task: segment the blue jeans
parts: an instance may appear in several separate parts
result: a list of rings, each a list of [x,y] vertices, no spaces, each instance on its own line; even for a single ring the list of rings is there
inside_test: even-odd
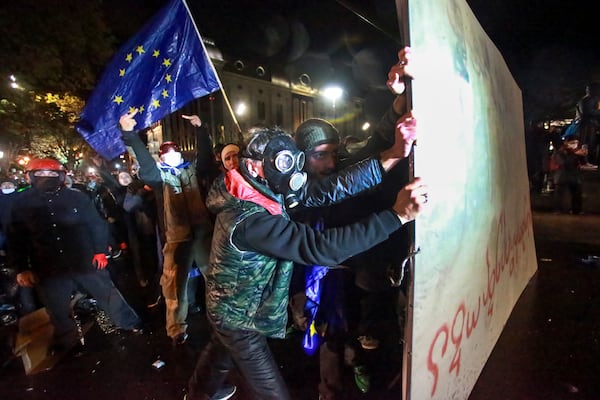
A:
[[[235,330],[226,330],[214,326],[210,341],[201,353],[188,385],[188,399],[209,399],[221,386],[232,368],[236,367],[247,383],[252,392],[252,398],[264,400],[290,400],[290,396],[278,366],[270,350],[267,340],[264,335],[253,331]]]
[[[104,310],[115,325],[123,329],[132,329],[142,322],[137,314],[126,301],[111,280],[107,269],[97,271],[56,276],[44,277],[39,282],[39,294],[42,302],[46,308],[54,327],[54,336],[56,344],[66,347],[72,346],[77,341],[77,327],[72,315],[70,305],[72,293],[77,290],[87,293],[95,299],[99,307]]]

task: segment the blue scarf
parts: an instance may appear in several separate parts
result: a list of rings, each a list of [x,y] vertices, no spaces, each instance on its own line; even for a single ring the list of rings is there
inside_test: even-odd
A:
[[[181,170],[186,168],[192,163],[188,161],[185,161],[179,165],[175,167],[169,165],[163,162],[160,162],[159,167],[162,171],[167,171],[171,173],[172,175],[177,176],[181,174]]]

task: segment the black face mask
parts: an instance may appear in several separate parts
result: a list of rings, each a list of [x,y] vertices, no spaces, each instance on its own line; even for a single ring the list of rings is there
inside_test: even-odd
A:
[[[304,153],[298,150],[292,138],[285,135],[281,135],[270,140],[263,153],[263,168],[266,180],[270,188],[276,193],[284,195],[287,208],[293,208],[299,204],[299,192],[306,182],[307,178],[306,173],[302,171],[304,165],[305,159]]]
[[[45,192],[53,192],[57,190],[60,186],[62,182],[61,181],[60,177],[47,177],[33,176],[31,179],[31,183],[33,187],[40,191]]]

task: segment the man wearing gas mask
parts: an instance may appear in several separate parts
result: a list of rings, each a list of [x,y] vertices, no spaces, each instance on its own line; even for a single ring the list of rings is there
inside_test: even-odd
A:
[[[189,383],[187,399],[230,398],[236,387],[223,385],[228,372],[235,366],[248,382],[253,398],[285,400],[291,398],[267,343],[267,337],[280,338],[285,337],[289,286],[294,262],[302,264],[336,265],[353,254],[367,249],[384,240],[392,233],[417,216],[426,202],[427,188],[418,178],[399,191],[393,207],[350,225],[319,232],[304,224],[290,221],[286,208],[298,202],[306,182],[306,175],[302,170],[305,156],[297,148],[292,138],[280,130],[260,129],[255,132],[241,156],[239,170],[229,171],[223,179],[216,179],[207,198],[207,208],[217,215],[208,269],[206,275],[206,306],[208,319],[214,329],[211,340],[202,353]]]
[[[82,290],[90,294],[118,327],[137,333],[141,333],[141,320],[114,285],[106,268],[108,263],[105,253],[108,249],[105,232],[105,226],[88,196],[81,192],[64,187],[66,172],[61,164],[53,159],[32,159],[28,165],[27,177],[33,187],[19,194],[19,201],[13,205],[8,231],[8,260],[10,265],[18,271],[17,282],[22,287],[37,287],[42,302],[46,307],[54,327],[54,339],[53,350],[64,351],[76,344],[78,331],[70,309],[71,294],[76,290]]]
[[[139,176],[143,181],[155,189],[155,193],[162,194],[162,210],[158,210],[164,224],[165,242],[163,248],[163,271],[160,281],[166,305],[166,330],[174,345],[184,344],[188,338],[187,323],[188,306],[195,301],[195,295],[199,277],[195,277],[193,282],[189,277],[194,261],[201,272],[205,273],[213,228],[211,217],[205,206],[204,198],[209,184],[219,172],[214,160],[212,143],[206,129],[197,115],[181,115],[196,128],[196,160],[189,162],[184,160],[179,146],[173,142],[166,142],[161,145],[159,155],[159,162],[155,161],[138,135],[134,132],[136,111],[121,116],[120,123],[125,144],[131,147],[140,165]]]

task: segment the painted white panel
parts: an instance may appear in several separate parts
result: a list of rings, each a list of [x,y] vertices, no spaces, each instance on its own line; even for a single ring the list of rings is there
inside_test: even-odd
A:
[[[416,226],[416,244],[422,251],[416,258],[410,399],[467,399],[517,300],[537,268],[526,166],[521,92],[511,75],[501,55],[481,27],[464,0],[409,0],[409,23],[416,75],[413,85],[413,107],[418,118],[419,136],[415,156],[415,175],[423,177],[430,186],[430,207],[418,220]]]

